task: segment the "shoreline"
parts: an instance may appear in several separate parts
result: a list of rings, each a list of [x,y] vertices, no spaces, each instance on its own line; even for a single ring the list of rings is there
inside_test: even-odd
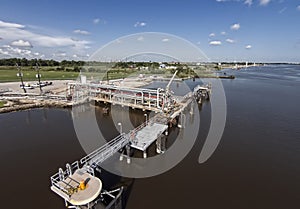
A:
[[[0,99],[3,103],[2,107],[0,107],[0,114],[3,113],[15,112],[30,109],[47,107],[45,108],[70,108],[74,105],[72,101],[55,99],[53,98],[42,98],[42,94],[40,98],[33,98],[29,96],[35,96],[39,97],[39,88],[33,89],[28,90],[27,95],[19,86],[20,82],[9,82],[5,83],[0,83]],[[154,81],[168,81],[170,80],[164,77],[160,77],[154,78],[146,77],[141,79],[139,78],[128,78],[122,79],[110,80],[109,83],[117,86],[133,88],[142,88],[147,85],[151,84]],[[62,97],[66,98],[68,87],[67,89],[68,82],[75,82],[71,80],[63,80],[58,81],[54,80],[53,82],[53,86],[49,86],[43,87],[44,92],[48,91],[52,93],[52,96]],[[203,78],[228,79],[235,79],[231,77],[212,76],[214,77],[205,77]],[[194,79],[192,78],[180,78],[179,80],[183,82],[189,79]],[[10,98],[9,93],[18,95]]]
[[[39,108],[68,108],[72,107],[72,104],[69,103],[64,101],[46,100],[36,101],[38,100],[31,99],[21,98],[23,99],[13,101],[11,100],[6,100],[9,105],[10,106],[5,106],[4,104],[4,107],[0,108],[0,114],[5,113],[16,112],[24,110]]]
[[[64,100],[52,99],[34,98],[29,97],[33,95],[38,96],[39,88],[27,90],[27,94],[23,92],[23,91],[19,86],[20,82],[7,82],[5,83],[0,83],[0,99],[3,103],[2,107],[0,107],[0,114],[38,108],[70,108],[74,105],[72,101]],[[139,79],[126,78],[128,79],[111,80],[108,82],[118,86],[125,86],[131,88],[137,88],[145,86],[150,84],[154,81],[150,79],[137,80]],[[67,84],[70,82],[75,82],[72,80],[57,80],[59,81],[53,80],[54,86],[49,86],[43,87],[44,92],[49,90],[54,96],[56,95],[61,97],[66,95],[67,89]],[[11,93],[18,96],[11,97],[7,96]]]

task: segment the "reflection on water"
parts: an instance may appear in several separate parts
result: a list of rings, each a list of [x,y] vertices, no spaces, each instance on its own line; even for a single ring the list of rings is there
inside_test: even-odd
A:
[[[200,111],[201,119],[200,130],[195,144],[192,150],[181,163],[171,170],[159,176],[136,180],[133,187],[128,201],[127,208],[179,208],[204,208],[208,209],[219,208],[279,208],[298,208],[299,204],[298,198],[300,193],[300,133],[299,129],[300,119],[299,76],[300,68],[296,66],[268,66],[263,67],[244,69],[237,71],[227,70],[226,72],[237,75],[235,80],[223,80],[227,101],[227,121],[225,131],[220,144],[210,159],[204,164],[198,164],[198,157],[208,132],[210,123],[210,103],[205,103]],[[68,162],[72,162],[84,156],[85,154],[76,138],[73,126],[70,110],[54,109],[36,109],[21,112],[0,114],[0,132],[1,192],[1,199],[10,201],[2,201],[2,207],[12,209],[21,207],[32,208],[64,208],[64,202],[49,190],[49,177]],[[98,115],[98,125],[108,138],[117,135],[118,131],[109,116]],[[143,112],[132,111],[129,118],[133,124],[138,124],[144,120]],[[181,91],[182,83],[175,82],[172,87],[176,94]],[[186,81],[191,88],[198,83]],[[152,88],[164,84],[153,83]],[[174,135],[180,134],[178,129],[174,129]],[[120,111],[120,120],[122,120],[122,111]],[[170,139],[169,146],[173,143]]]

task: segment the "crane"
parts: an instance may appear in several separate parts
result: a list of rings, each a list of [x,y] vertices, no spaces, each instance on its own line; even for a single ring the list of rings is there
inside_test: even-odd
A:
[[[172,109],[174,102],[172,97],[172,93],[170,89],[171,84],[175,77],[178,71],[175,71],[175,72],[167,85],[165,89],[165,93],[164,98],[162,109],[166,112],[168,112]]]
[[[169,94],[170,92],[170,86],[176,75],[178,71],[179,70],[176,70],[169,82],[166,87],[166,93]]]

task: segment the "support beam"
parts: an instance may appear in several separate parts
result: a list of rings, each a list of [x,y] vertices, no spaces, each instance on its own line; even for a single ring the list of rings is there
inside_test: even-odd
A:
[[[161,139],[161,153],[163,154],[166,150],[166,137],[162,136]]]
[[[162,150],[161,147],[161,137],[158,137],[156,143],[156,151],[159,155],[160,154]]]
[[[185,128],[186,118],[185,114],[182,112],[180,114],[180,119],[178,123],[178,128]]]
[[[193,115],[194,113],[194,105],[192,101],[191,103],[190,114]]]
[[[147,158],[147,151],[146,149],[143,153],[143,158]]]
[[[126,149],[127,159],[127,163],[130,164],[131,163],[130,154],[130,146],[128,145],[126,145]]]

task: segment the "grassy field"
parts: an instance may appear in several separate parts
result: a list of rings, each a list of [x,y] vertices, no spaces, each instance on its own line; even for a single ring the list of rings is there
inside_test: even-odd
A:
[[[6,101],[0,101],[0,108],[2,108],[6,103]]]
[[[130,69],[113,69],[108,72],[108,76],[106,70],[102,69],[95,69],[99,72],[87,72],[83,75],[87,75],[88,79],[105,80],[108,78],[109,80],[114,79],[124,78],[132,76],[137,76],[140,74],[146,74],[147,76],[155,74],[159,74],[160,76],[167,77],[172,77],[172,73],[169,71],[160,69],[148,71],[141,71]],[[42,81],[57,80],[74,80],[78,78],[79,72],[67,71],[57,70],[52,67],[46,67],[42,68],[40,72]],[[17,75],[17,69],[14,67],[6,67],[0,66],[0,82],[17,82],[21,80]],[[23,77],[23,81],[37,81],[36,74],[38,73],[30,67],[22,67]],[[202,69],[198,69],[194,71],[196,72],[190,74],[186,73],[178,73],[177,76],[181,78],[185,78],[196,74],[200,77],[211,77],[215,75],[211,71],[207,71]]]
[[[62,80],[75,79],[78,77],[79,73],[75,72],[55,71],[42,71],[40,72],[41,76],[41,80]],[[17,70],[10,69],[0,68],[0,82],[9,82],[20,81],[20,79],[21,78],[17,77]],[[32,70],[26,70],[24,71],[23,72],[23,80],[26,81],[30,81],[37,80],[36,75],[36,71]]]
[[[74,80],[78,78],[79,73],[77,72],[58,71],[52,70],[53,71],[49,70],[45,71],[40,71],[42,81],[55,80]],[[15,69],[4,68],[0,68],[0,82],[16,82],[20,81],[20,79],[17,75],[17,70]],[[133,75],[132,72],[120,71],[118,72],[109,72],[108,74],[108,78],[109,80],[114,79],[125,78],[131,75]],[[36,76],[37,72],[33,70],[27,69],[28,70],[23,70],[23,80],[26,81],[33,81],[37,80]],[[106,80],[107,78],[107,74],[102,72],[87,72],[89,73],[84,73],[89,79],[93,79]]]

